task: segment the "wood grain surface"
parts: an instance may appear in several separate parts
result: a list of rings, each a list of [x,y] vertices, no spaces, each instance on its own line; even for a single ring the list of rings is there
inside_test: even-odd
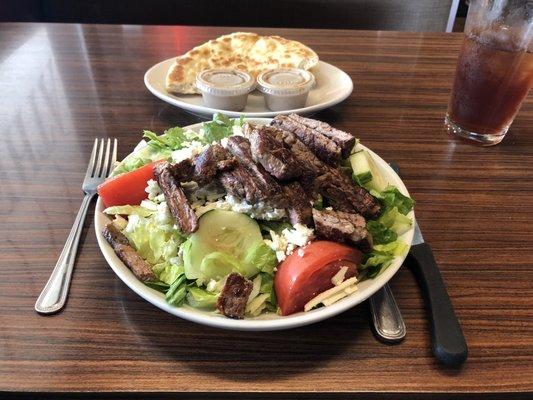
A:
[[[338,316],[312,326],[281,332],[246,333],[217,330],[178,319],[145,302],[118,279],[106,263],[97,246],[91,212],[84,231],[67,308],[55,316],[36,315],[32,305],[49,276],[67,236],[82,198],[80,187],[94,137],[118,137],[121,157],[130,152],[144,128],[159,131],[168,127],[198,122],[198,118],[160,102],[145,89],[142,76],[150,66],[218,35],[233,31],[229,28],[14,24],[0,24],[0,369],[0,390],[6,395],[43,392],[197,393],[198,399],[215,392],[325,393],[351,392],[362,398],[386,393],[390,398],[414,398],[436,393],[492,398],[533,393],[533,98],[528,98],[503,144],[492,148],[481,148],[452,139],[444,131],[443,120],[461,39],[460,34],[427,34],[322,30],[256,29],[259,33],[273,33],[301,41],[315,49],[322,59],[348,72],[356,88],[345,102],[316,116],[352,133],[385,158],[399,162],[406,185],[417,202],[416,213],[426,240],[431,244],[470,347],[470,358],[460,370],[439,366],[431,355],[427,320],[419,289],[409,269],[403,267],[391,283],[408,328],[406,341],[393,347],[376,342],[370,330],[366,303]]]

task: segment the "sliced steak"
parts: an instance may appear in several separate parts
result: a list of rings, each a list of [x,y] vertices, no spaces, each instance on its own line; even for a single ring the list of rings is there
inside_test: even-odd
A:
[[[367,218],[374,218],[378,216],[381,210],[379,202],[363,188],[355,185],[348,176],[336,169],[330,169],[329,171],[315,179],[314,184],[314,190],[321,194],[323,197],[327,198],[332,207],[337,210],[347,212],[356,212],[361,214]]]
[[[171,213],[176,221],[182,232],[187,233],[194,233],[198,228],[198,220],[185,195],[178,181],[173,177],[169,163],[160,163],[155,166],[154,173],[164,196]]]
[[[179,182],[188,182],[193,180],[194,166],[191,159],[186,159],[174,164],[169,164],[169,170],[172,176]]]
[[[308,148],[314,152],[319,159],[331,165],[335,166],[340,162],[341,156],[341,148],[332,140],[316,130],[310,128],[305,125],[286,116],[278,115],[273,119],[272,124],[295,134]]]
[[[363,216],[359,214],[328,210],[320,210],[313,209],[312,214],[315,226],[315,231],[318,238],[357,246],[363,251],[368,252],[371,248],[371,238],[366,228],[366,222]]]
[[[241,166],[247,170],[252,178],[255,188],[255,192],[260,196],[260,200],[264,201],[270,204],[274,207],[283,208],[286,204],[286,200],[283,195],[283,191],[280,185],[262,166],[255,163],[252,156],[250,143],[245,137],[239,136],[233,136],[228,138],[227,145],[228,150],[237,158]]]
[[[192,179],[189,179],[195,181],[200,185],[206,184],[212,181],[218,172],[225,171],[234,167],[236,161],[234,157],[223,147],[218,144],[213,144],[208,147],[194,159],[194,175]]]
[[[224,315],[231,318],[240,319],[244,318],[246,306],[248,299],[253,287],[253,285],[251,281],[236,273],[231,273],[227,278],[224,286],[217,300],[217,309]]]
[[[302,175],[302,169],[293,154],[285,145],[283,141],[270,133],[268,127],[258,127],[247,134],[250,142],[251,151],[254,161],[262,165],[264,169],[276,178],[283,181],[293,179]]]
[[[268,133],[277,140],[282,141],[291,152],[293,156],[303,171],[303,178],[309,177],[313,178],[325,172],[328,168],[304,143],[300,141],[296,135],[291,132],[284,130],[274,126],[270,126],[268,127],[264,127],[263,131]]]
[[[296,114],[291,114],[287,117],[312,129],[313,129],[334,141],[341,149],[342,157],[344,158],[348,157],[355,144],[356,138],[352,134],[337,129],[324,122],[300,116]]]
[[[128,239],[123,235],[113,223],[109,223],[102,232],[104,237],[112,247],[116,254],[121,260],[133,273],[137,278],[143,281],[152,281],[156,279],[151,267],[135,250],[129,243]]]
[[[308,196],[299,182],[291,182],[283,185],[285,196],[288,200],[288,206],[287,210],[290,222],[293,226],[298,223],[303,225],[312,226],[313,219],[312,216],[312,207]]]
[[[264,191],[258,184],[257,182],[248,170],[244,166],[239,163],[234,169],[227,171],[221,173],[219,179],[222,185],[228,194],[244,199],[249,203],[252,204],[262,201],[268,200],[268,192]]]

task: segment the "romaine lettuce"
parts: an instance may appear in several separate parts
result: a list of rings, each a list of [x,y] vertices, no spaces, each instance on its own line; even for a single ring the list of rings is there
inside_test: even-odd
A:
[[[389,185],[386,189],[380,192],[373,190],[372,189],[370,193],[381,201],[385,209],[390,209],[396,207],[401,214],[406,215],[413,209],[415,202],[414,200],[404,195],[395,187]]]

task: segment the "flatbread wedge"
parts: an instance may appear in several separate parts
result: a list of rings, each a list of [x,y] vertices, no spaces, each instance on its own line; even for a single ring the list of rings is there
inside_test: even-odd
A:
[[[196,75],[203,70],[213,68],[233,68],[246,71],[255,77],[265,70],[281,67],[309,69],[318,64],[319,57],[313,50],[299,42],[276,36],[261,36],[254,33],[236,32],[207,42],[178,57],[168,70],[166,78],[166,89],[169,93],[180,94],[192,94],[199,93],[195,85]]]

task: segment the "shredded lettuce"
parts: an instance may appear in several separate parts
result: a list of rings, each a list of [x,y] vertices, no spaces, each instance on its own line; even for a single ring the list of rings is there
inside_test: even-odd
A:
[[[183,237],[179,230],[169,223],[167,224],[161,224],[157,218],[157,213],[147,217],[143,217],[135,214],[129,216],[127,225],[123,232],[137,252],[148,262],[153,265],[166,261],[177,256],[178,247],[183,241]]]
[[[272,274],[274,270],[278,263],[277,259],[276,254],[264,241],[259,241],[254,244],[246,253],[244,259],[244,263],[250,268],[254,268],[266,273]]]
[[[124,206],[114,206],[106,208],[103,212],[109,215],[137,215],[142,217],[146,217],[150,216],[156,212],[156,210],[149,209],[141,206],[123,205]]]

